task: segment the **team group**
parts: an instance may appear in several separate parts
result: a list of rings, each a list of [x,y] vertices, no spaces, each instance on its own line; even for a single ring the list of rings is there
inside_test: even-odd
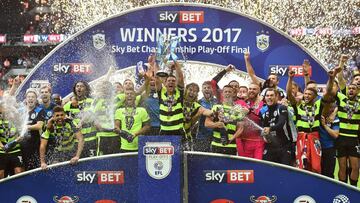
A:
[[[157,76],[158,67],[154,55],[150,55],[148,61],[148,71],[140,73],[146,82],[136,91],[134,85],[130,79],[112,84],[106,77],[91,88],[86,81],[78,81],[74,84],[72,97],[67,101],[62,102],[59,94],[52,94],[50,85],[42,87],[39,92],[33,89],[28,89],[25,95],[24,108],[17,107],[14,100],[3,98],[0,107],[0,179],[9,175],[40,167],[46,169],[51,164],[69,160],[73,165],[81,158],[115,153],[138,152],[138,136],[155,135],[181,136],[183,149],[235,155],[266,160],[298,167],[334,178],[336,156],[339,166],[338,179],[346,183],[349,177],[350,184],[356,186],[359,175],[360,94],[360,73],[355,73],[348,84],[342,72],[348,56],[342,55],[338,67],[328,72],[329,79],[323,96],[318,96],[317,83],[309,78],[310,63],[305,59],[303,66],[304,71],[305,87],[303,91],[293,80],[295,73],[290,70],[285,92],[278,88],[279,80],[278,75],[270,74],[265,82],[259,81],[251,64],[250,53],[245,53],[244,57],[247,71],[252,81],[248,86],[241,86],[235,79],[220,89],[218,83],[224,75],[235,69],[233,65],[229,65],[211,80],[204,82],[201,86],[203,97],[198,101],[199,85],[195,83],[185,85],[181,64],[173,62],[169,68],[170,72],[164,77]],[[20,82],[15,81],[8,95],[13,95]],[[20,130],[22,114],[25,110],[27,122]],[[111,75],[114,70],[110,69],[107,76]]]

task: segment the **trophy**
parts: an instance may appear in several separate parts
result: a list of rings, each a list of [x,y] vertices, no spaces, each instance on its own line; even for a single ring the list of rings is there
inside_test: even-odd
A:
[[[248,113],[248,110],[240,105],[235,105],[231,108],[230,112],[231,112],[230,114],[235,116],[235,117],[237,121],[242,120],[245,118]]]
[[[229,121],[230,117],[226,114],[225,115],[225,111],[223,107],[224,106],[219,106],[217,110],[217,113],[219,121],[224,123],[226,125]],[[228,135],[227,130],[226,128],[216,128],[213,130],[219,131],[220,133],[220,138],[221,144],[225,146],[226,145],[229,143]]]
[[[235,105],[230,108],[225,110],[221,105],[220,109],[219,107],[220,115],[222,115],[222,122],[226,123],[230,123],[242,120],[246,115],[247,114],[247,110],[239,105]]]
[[[168,76],[170,71],[168,67],[167,66],[167,62],[171,59],[175,61],[179,58],[178,57],[175,53],[175,49],[178,45],[180,42],[180,37],[174,37],[163,35],[161,35],[158,39],[157,45],[157,49],[156,60],[158,63],[160,68],[157,72],[156,75],[160,77],[166,77]]]

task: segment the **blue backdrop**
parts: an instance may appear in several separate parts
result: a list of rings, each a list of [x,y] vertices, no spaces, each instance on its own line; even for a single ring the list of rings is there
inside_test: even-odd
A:
[[[46,203],[55,202],[54,198],[58,199],[67,196],[74,200],[78,196],[79,202],[92,203],[96,201],[105,199],[110,200],[115,200],[118,202],[137,202],[138,167],[137,162],[137,155],[128,155],[124,156],[118,155],[99,159],[94,159],[81,162],[74,166],[67,164],[52,168],[47,171],[42,171],[37,169],[26,175],[0,183],[0,194],[2,194],[0,202],[9,203],[15,203],[20,197],[28,195],[36,199],[38,203]],[[99,173],[106,174],[112,174],[110,182],[105,180],[99,181]],[[116,181],[114,174],[118,174],[123,170],[123,183]],[[77,175],[86,173],[86,180],[85,180]],[[96,174],[92,183],[88,176]]]
[[[276,198],[276,202],[283,203],[293,203],[296,198],[300,196],[305,195],[312,197],[317,203],[331,203],[336,196],[341,195],[346,195],[350,202],[357,202],[360,197],[360,192],[354,188],[346,187],[343,184],[316,174],[281,165],[263,161],[258,161],[236,157],[234,158],[226,158],[222,155],[209,157],[209,155],[199,153],[197,154],[190,154],[188,157],[189,202],[210,202],[217,199],[226,199],[238,203],[253,202],[249,199],[252,197],[259,200],[266,200],[260,197],[265,196],[270,199]],[[221,183],[217,180],[211,180],[211,172],[214,174],[225,174]],[[252,175],[253,182],[248,181]],[[268,203],[273,203],[274,201],[262,201]],[[302,203],[300,201],[295,203]],[[345,203],[346,201],[340,203]]]
[[[173,36],[181,36],[182,40],[180,46],[188,60],[213,63],[222,65],[233,64],[240,70],[245,70],[245,64],[243,58],[243,52],[247,50],[251,52],[251,59],[257,75],[262,78],[266,78],[271,69],[281,75],[280,86],[284,88],[287,80],[287,74],[279,69],[292,65],[301,65],[304,59],[309,59],[312,67],[312,76],[320,83],[326,83],[327,77],[324,68],[310,55],[301,47],[293,41],[284,33],[260,21],[236,12],[218,7],[207,5],[179,4],[164,4],[130,10],[119,15],[109,18],[87,28],[73,36],[61,44],[42,60],[19,89],[19,98],[23,97],[25,90],[29,87],[32,80],[48,80],[52,83],[53,91],[64,96],[71,92],[74,81],[79,80],[91,81],[105,74],[111,65],[123,68],[135,65],[139,61],[146,61],[149,54],[156,46],[156,40],[160,32],[169,34]],[[297,77],[295,81],[303,83],[302,77]]]

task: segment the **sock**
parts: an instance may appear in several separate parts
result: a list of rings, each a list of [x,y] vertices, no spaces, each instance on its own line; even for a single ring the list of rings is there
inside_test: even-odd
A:
[[[343,180],[339,179],[339,181],[346,183],[347,183],[347,180]]]
[[[359,181],[355,180],[352,180],[350,177],[350,183],[351,185],[356,187],[357,186],[357,182]]]

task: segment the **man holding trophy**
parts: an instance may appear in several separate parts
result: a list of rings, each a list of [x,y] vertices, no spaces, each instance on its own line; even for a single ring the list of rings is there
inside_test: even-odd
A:
[[[225,85],[223,89],[223,100],[222,104],[214,105],[212,109],[215,113],[215,116],[211,117],[207,117],[205,121],[205,126],[213,129],[213,141],[211,142],[211,146],[212,152],[232,155],[236,155],[237,153],[235,138],[239,136],[242,132],[244,130],[242,120],[247,114],[247,110],[239,106],[234,106],[233,95],[235,90],[229,85]]]
[[[184,89],[184,76],[179,63],[177,61],[177,57],[174,52],[178,42],[178,38],[174,38],[162,36],[160,36],[158,43],[157,55],[156,55],[158,63],[160,67],[156,74],[157,75],[156,80],[157,94],[159,99],[160,113],[160,135],[171,135],[182,136],[183,139],[185,134],[184,127],[184,115],[183,111]],[[168,65],[167,61],[173,58],[173,63]],[[163,86],[159,77],[162,77]],[[170,67],[170,74],[168,71],[168,67]],[[175,74],[172,72],[175,71]]]

